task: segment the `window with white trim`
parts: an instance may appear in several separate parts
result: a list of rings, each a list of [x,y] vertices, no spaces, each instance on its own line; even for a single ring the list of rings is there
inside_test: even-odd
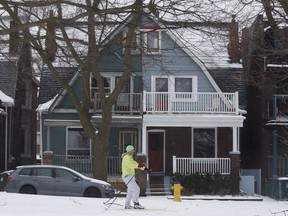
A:
[[[86,134],[83,129],[84,128],[74,127],[68,127],[67,130],[67,155],[73,155],[90,156],[90,151],[91,153],[90,146],[90,138]]]
[[[91,99],[94,99],[95,97],[95,93],[96,95],[99,91],[99,86],[97,81],[95,77],[90,77],[90,83],[91,95]],[[103,78],[105,93],[109,94],[111,91],[111,77],[103,77]]]
[[[141,35],[139,30],[137,29],[136,29],[134,34],[133,34],[131,43],[130,45],[126,44],[127,30],[123,32],[123,54],[124,52],[126,47],[129,46],[130,46],[131,50],[131,54],[133,55],[138,54],[140,54],[141,47],[140,44],[140,35]]]
[[[153,76],[152,79],[152,83],[154,83],[153,87],[153,91],[158,92],[175,92],[188,93],[197,92],[198,87],[197,86],[197,76]]]
[[[119,134],[119,154],[121,157],[122,153],[124,153],[127,146],[130,145],[134,146],[136,151],[137,151],[137,132],[135,131],[120,131]]]

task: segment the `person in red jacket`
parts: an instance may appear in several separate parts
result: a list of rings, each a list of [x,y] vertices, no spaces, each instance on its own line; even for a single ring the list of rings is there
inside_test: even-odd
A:
[[[127,195],[125,201],[125,209],[131,209],[133,208],[130,203],[131,203],[131,199],[134,203],[134,209],[143,209],[145,208],[141,205],[139,203],[140,188],[139,187],[135,180],[135,169],[145,170],[145,164],[136,162],[133,158],[134,153],[135,155],[135,150],[133,146],[129,144],[126,148],[126,152],[122,156],[122,178],[124,182],[127,186]]]

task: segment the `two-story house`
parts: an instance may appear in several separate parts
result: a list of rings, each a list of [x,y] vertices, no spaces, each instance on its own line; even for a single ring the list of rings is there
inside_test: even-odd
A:
[[[112,123],[110,141],[108,175],[120,175],[120,157],[127,145],[134,145],[139,155],[146,157],[146,162],[152,170],[152,175],[170,175],[176,172],[183,173],[219,173],[228,175],[232,173],[238,176],[240,169],[240,129],[243,125],[245,110],[245,96],[240,57],[238,33],[238,26],[234,16],[231,22],[221,23],[215,23],[187,22],[179,23],[160,21],[154,15],[143,13],[133,43],[133,71],[129,81],[118,98],[113,109]],[[41,78],[39,99],[41,116],[42,144],[42,151],[53,151],[55,155],[54,162],[70,166],[83,172],[88,172],[91,167],[91,146],[85,135],[74,107],[66,93],[52,78],[49,70],[43,69]],[[114,87],[123,71],[123,56],[125,36],[127,32],[127,27],[123,21],[104,39],[110,42],[100,52],[97,63],[100,71],[105,78],[105,84],[108,95]],[[97,98],[97,82],[91,75],[91,99],[94,105],[91,109],[91,120],[96,128],[101,120],[101,111],[99,102]],[[77,67],[58,67],[59,73],[68,80],[71,86],[80,90],[81,86]],[[83,157],[87,163],[85,168],[76,166],[74,162]],[[84,164],[83,159],[80,165]]]

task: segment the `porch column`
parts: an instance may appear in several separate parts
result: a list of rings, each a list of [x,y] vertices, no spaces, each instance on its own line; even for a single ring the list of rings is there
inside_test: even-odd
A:
[[[147,152],[147,129],[146,125],[143,125],[142,128],[142,154],[145,154],[146,156]]]
[[[45,150],[50,151],[50,126],[47,126],[47,144],[46,148],[48,148]]]
[[[47,151],[43,152],[43,164],[46,165],[53,165],[54,163],[54,153],[51,151]]]
[[[230,152],[231,164],[231,170],[230,174],[232,178],[231,190],[232,194],[238,194],[239,192],[239,187],[240,175],[239,177],[240,171],[240,153],[234,152]]]
[[[147,180],[147,173],[146,171],[136,170],[136,176],[137,182],[140,188],[140,196],[146,196]],[[136,157],[137,157],[136,159],[137,161],[142,163],[147,164],[147,158],[146,154],[144,154],[138,153]]]
[[[235,153],[239,153],[239,128],[237,127],[233,127],[233,145],[232,152]]]

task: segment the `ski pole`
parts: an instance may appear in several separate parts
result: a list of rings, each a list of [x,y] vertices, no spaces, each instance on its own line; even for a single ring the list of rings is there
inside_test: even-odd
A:
[[[118,197],[119,196],[114,196],[116,197],[111,198],[105,202],[103,202],[103,204],[108,205],[110,205],[104,210],[108,210],[111,206],[112,205],[113,205],[116,200]],[[128,185],[135,176],[133,174],[129,180],[126,185],[128,186]],[[119,195],[122,193],[125,188],[123,187],[118,194]],[[108,203],[111,199],[113,201],[109,203]]]

